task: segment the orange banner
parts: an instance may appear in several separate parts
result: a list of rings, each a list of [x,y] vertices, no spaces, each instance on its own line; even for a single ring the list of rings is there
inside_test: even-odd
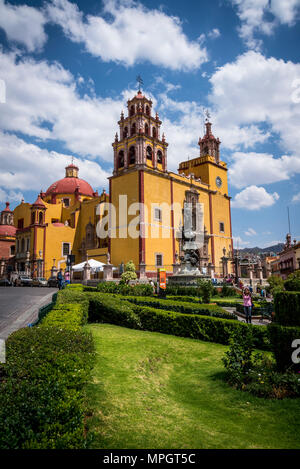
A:
[[[160,269],[158,273],[159,273],[159,287],[162,289],[166,289],[166,271]]]

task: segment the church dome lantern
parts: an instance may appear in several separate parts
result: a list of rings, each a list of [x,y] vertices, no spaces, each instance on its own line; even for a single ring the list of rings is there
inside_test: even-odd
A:
[[[78,177],[79,169],[73,162],[65,168],[65,177],[53,183],[47,190],[45,194],[46,197],[51,195],[55,196],[61,194],[78,194],[86,196],[93,197],[94,195],[94,191],[90,184],[84,180]]]

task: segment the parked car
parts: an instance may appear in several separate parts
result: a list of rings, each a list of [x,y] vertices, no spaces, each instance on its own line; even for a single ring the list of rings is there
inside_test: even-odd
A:
[[[0,286],[12,286],[12,283],[7,279],[0,279]]]
[[[34,286],[43,287],[47,287],[48,285],[48,283],[46,279],[42,277],[38,277],[33,279],[32,284]]]
[[[14,284],[16,286],[32,286],[32,278],[31,278],[28,276],[24,275],[20,275],[15,279]]]
[[[58,287],[58,281],[56,277],[54,276],[53,276],[49,278],[47,283],[48,285],[48,287]]]

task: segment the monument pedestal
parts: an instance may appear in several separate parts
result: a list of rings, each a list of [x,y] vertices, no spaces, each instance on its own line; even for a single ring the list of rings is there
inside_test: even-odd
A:
[[[103,280],[105,281],[109,281],[113,280],[113,265],[111,264],[105,264],[103,268]]]

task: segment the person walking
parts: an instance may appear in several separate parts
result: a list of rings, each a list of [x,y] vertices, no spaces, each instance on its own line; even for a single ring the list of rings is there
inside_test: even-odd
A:
[[[246,317],[246,322],[251,324],[251,320],[252,304],[252,296],[248,288],[244,288],[246,289],[243,292],[243,300],[244,310]]]
[[[64,280],[62,270],[61,268],[57,275],[58,285],[59,290],[61,290],[63,287],[63,282]]]

